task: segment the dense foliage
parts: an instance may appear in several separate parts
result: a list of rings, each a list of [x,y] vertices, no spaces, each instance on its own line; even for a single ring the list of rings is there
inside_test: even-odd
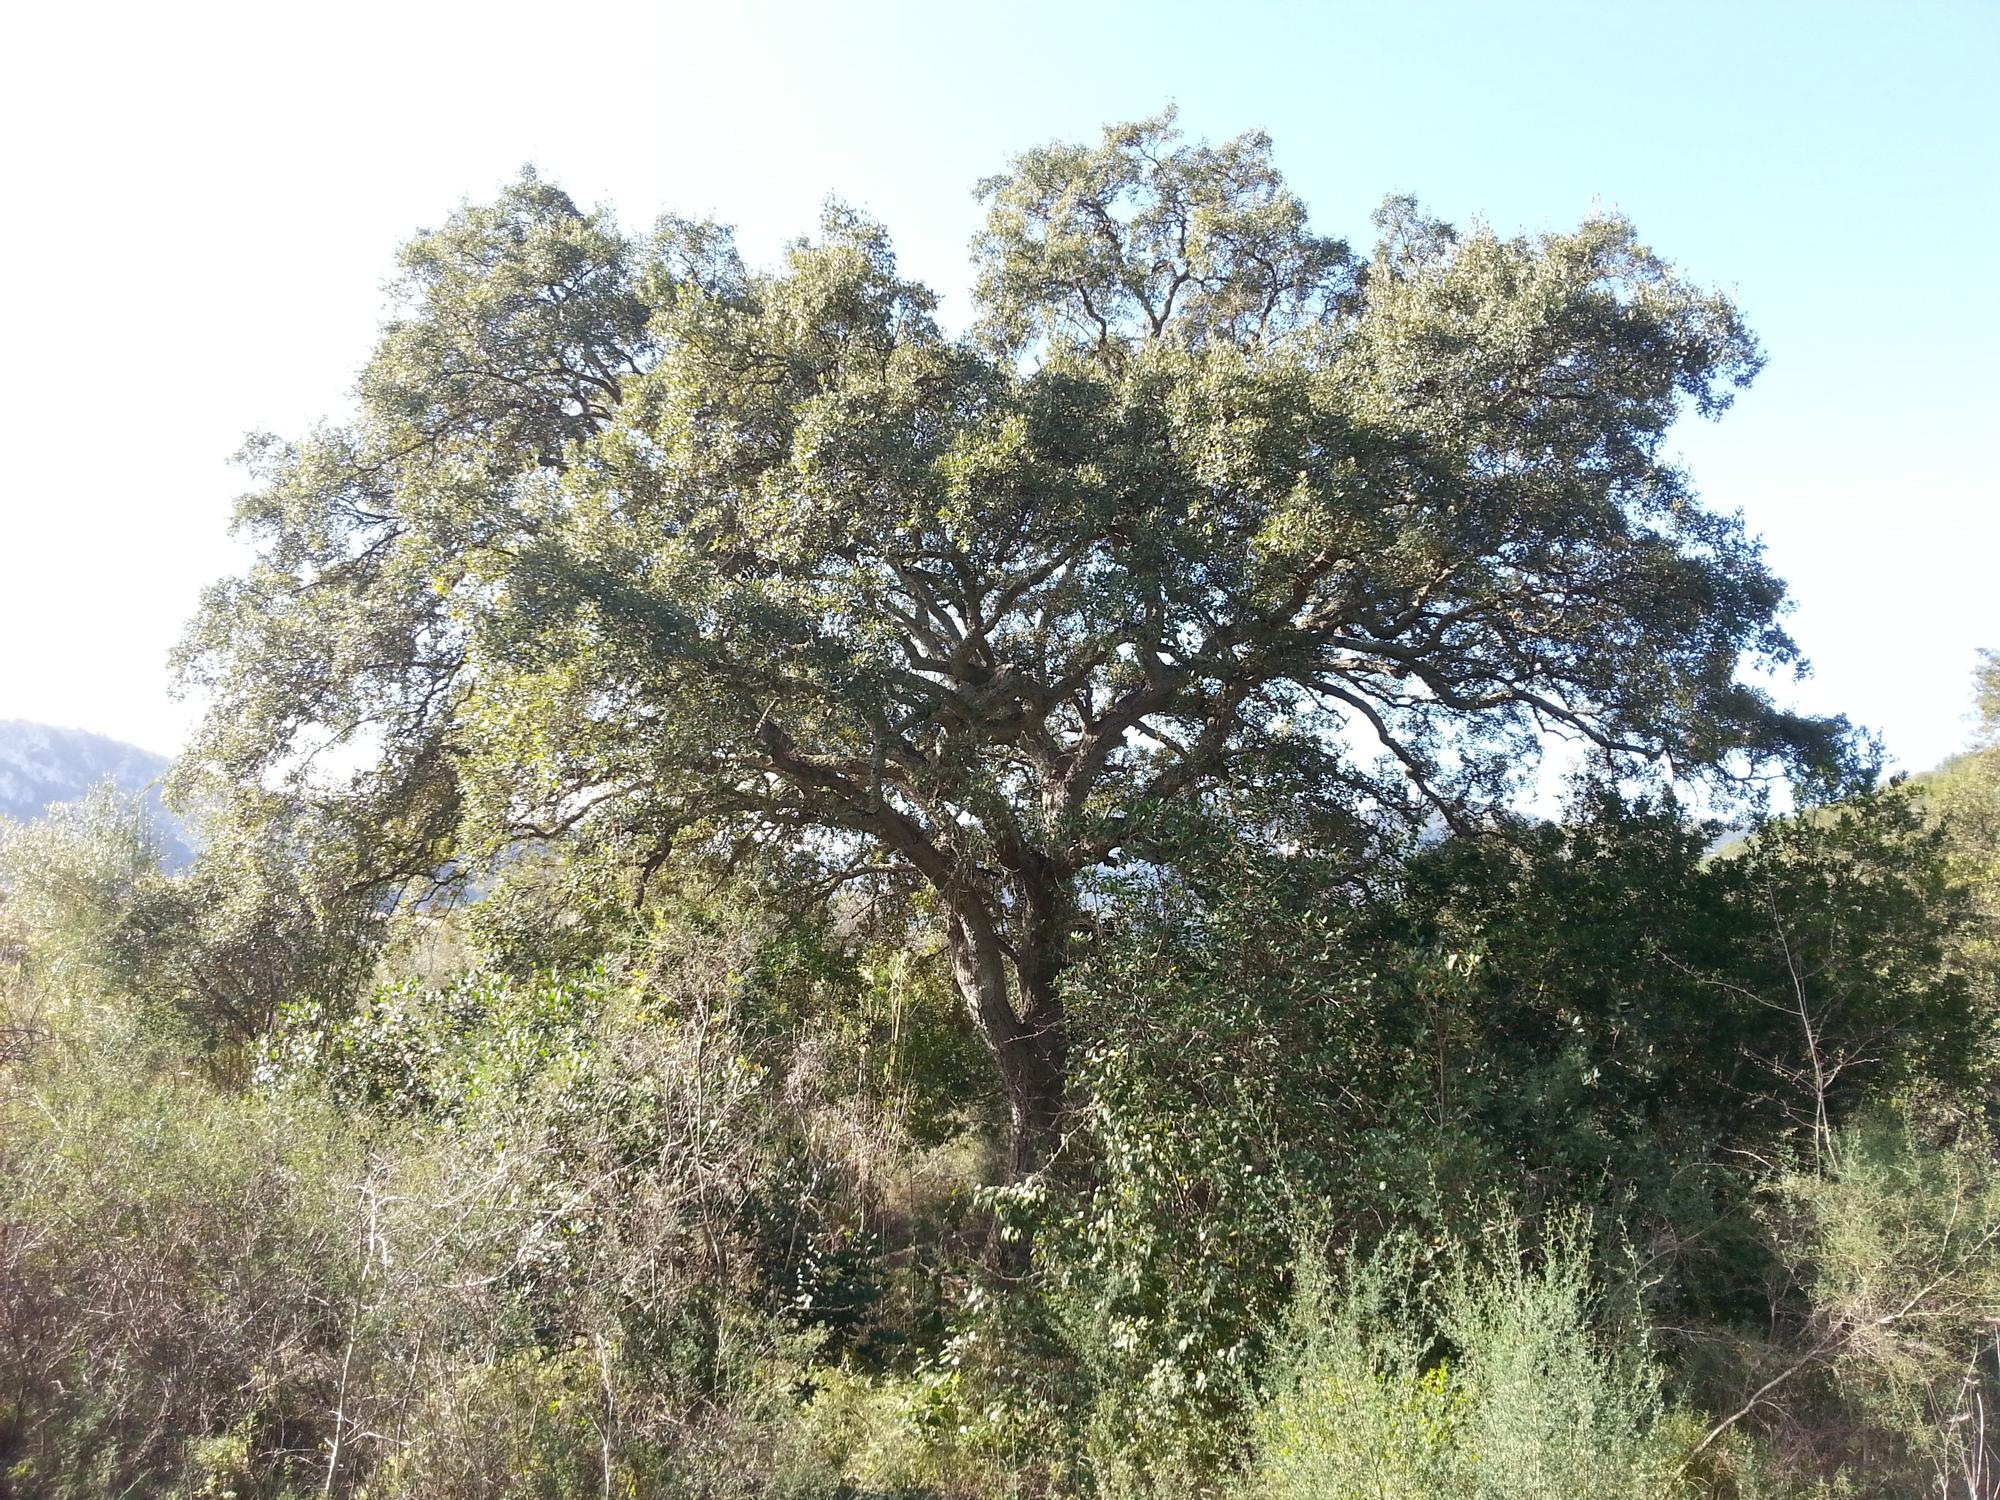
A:
[[[1457,233],[1393,201],[1370,256],[1312,232],[1258,137],[1196,148],[1161,120],[1026,154],[988,185],[976,328],[947,335],[874,226],[841,209],[775,273],[745,267],[721,229],[673,221],[639,242],[532,177],[418,240],[351,425],[253,446],[252,570],[211,594],[185,657],[215,705],[181,777],[205,841],[188,869],[165,870],[142,811],[109,791],[33,824],[0,824],[0,1495],[28,1497],[1103,1497],[1789,1500],[2000,1493],[2000,749],[2000,672],[1987,668],[1985,737],[1920,784],[1872,786],[1834,724],[1792,718],[1738,682],[1747,662],[1789,663],[1779,587],[1735,522],[1703,512],[1659,446],[1680,407],[1716,408],[1757,361],[1733,308],[1679,280],[1614,220],[1533,242]],[[1590,747],[1559,816],[1529,816],[1516,795],[1552,729]],[[1778,769],[1802,776],[1788,816],[1728,796]],[[1689,806],[1742,812],[1732,838]]]
[[[1612,217],[1533,241],[1457,232],[1399,199],[1382,207],[1370,255],[1314,232],[1258,135],[1214,147],[1184,144],[1168,116],[1025,154],[987,184],[971,330],[947,335],[930,291],[901,278],[885,230],[840,206],[772,272],[746,266],[724,228],[672,220],[639,241],[532,177],[406,247],[400,305],[361,380],[356,420],[295,442],[258,438],[238,522],[258,561],[211,592],[181,658],[214,705],[179,777],[259,830],[277,777],[309,838],[307,869],[331,893],[470,879],[523,843],[594,851],[640,892],[677,850],[762,851],[808,896],[851,882],[928,902],[940,918],[955,982],[1012,1116],[1008,1176],[1023,1180],[1057,1150],[1071,1036],[1064,993],[1086,886],[1107,867],[1198,858],[1183,835],[1203,821],[1369,860],[1432,819],[1465,830],[1522,784],[1550,732],[1576,736],[1621,769],[1837,771],[1845,761],[1837,726],[1781,712],[1739,669],[1793,665],[1777,582],[1736,520],[1703,509],[1661,445],[1681,410],[1718,411],[1760,361],[1731,304],[1684,281]]]

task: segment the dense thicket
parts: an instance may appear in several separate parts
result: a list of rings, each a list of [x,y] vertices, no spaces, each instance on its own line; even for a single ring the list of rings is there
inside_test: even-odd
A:
[[[2000,1275],[1988,928],[1963,873],[1994,862],[1967,822],[1924,821],[1903,789],[1769,826],[1723,858],[1672,809],[1586,789],[1566,821],[1434,845],[1359,898],[1309,857],[1218,845],[1195,877],[1100,892],[1095,933],[1070,986],[1079,1052],[1060,1169],[992,1193],[1005,1124],[980,1088],[984,1052],[952,995],[943,940],[917,923],[774,904],[753,878],[676,875],[647,914],[591,908],[587,870],[525,859],[479,904],[400,918],[372,988],[355,1003],[302,990],[248,1055],[200,1020],[173,976],[199,929],[131,926],[156,904],[149,881],[107,882],[144,828],[105,803],[6,836],[8,983],[0,1446],[16,1494],[689,1494],[1154,1490],[1505,1495],[1907,1493],[1979,1475]],[[995,1295],[983,1246],[995,1222],[1039,1230],[1043,1264],[1027,1288]],[[159,944],[158,980],[133,954]]]
[[[1756,360],[1737,318],[1606,221],[1533,243],[1454,233],[1393,202],[1370,257],[1311,233],[1257,138],[1197,149],[1157,122],[1026,155],[990,185],[977,330],[946,336],[874,227],[841,210],[775,274],[745,268],[719,229],[671,222],[639,243],[532,179],[419,240],[352,426],[256,449],[255,568],[213,593],[187,654],[216,704],[183,776],[209,834],[191,869],[165,872],[139,812],[110,794],[0,832],[0,1494],[26,1497],[645,1496],[1782,1497],[2000,1495],[1999,756],[1987,740],[1921,783],[1870,788],[1834,725],[1791,718],[1737,682],[1748,660],[1789,661],[1777,585],[1735,523],[1702,512],[1657,445],[1681,405],[1716,406]],[[1723,844],[1683,794],[1784,769],[1845,778]],[[1558,816],[1528,816],[1513,794],[1550,729],[1593,747]]]

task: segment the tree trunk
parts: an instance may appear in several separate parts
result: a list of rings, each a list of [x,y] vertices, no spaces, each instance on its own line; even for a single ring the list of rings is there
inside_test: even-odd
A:
[[[1056,982],[1062,965],[1059,951],[1037,945],[1010,962],[991,921],[984,913],[953,910],[947,917],[947,936],[956,988],[996,1065],[1010,1112],[1006,1181],[1007,1186],[1019,1185],[1049,1164],[1061,1142],[1063,1105],[1067,1079],[1066,1030]],[[997,1220],[988,1252],[996,1273],[1009,1282],[1023,1282],[1033,1265],[1032,1236],[1025,1230],[1008,1239]],[[1018,1009],[1010,993],[1009,968],[1014,970],[1020,1001]]]

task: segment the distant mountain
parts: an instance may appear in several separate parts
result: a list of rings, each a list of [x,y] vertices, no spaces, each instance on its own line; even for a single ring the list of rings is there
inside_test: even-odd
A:
[[[94,733],[19,720],[0,720],[0,815],[24,821],[40,817],[51,804],[76,801],[107,779],[123,792],[144,797],[167,848],[169,865],[184,864],[190,853],[184,831],[161,804],[157,783],[170,764],[167,757]]]

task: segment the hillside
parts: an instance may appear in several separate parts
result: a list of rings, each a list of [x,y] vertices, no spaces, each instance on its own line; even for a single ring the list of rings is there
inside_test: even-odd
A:
[[[170,764],[168,757],[92,732],[20,720],[0,720],[0,816],[26,821],[40,816],[51,804],[76,800],[107,779],[123,792],[144,797],[168,846],[169,864],[183,863],[189,852],[184,832],[161,803],[157,783]]]

